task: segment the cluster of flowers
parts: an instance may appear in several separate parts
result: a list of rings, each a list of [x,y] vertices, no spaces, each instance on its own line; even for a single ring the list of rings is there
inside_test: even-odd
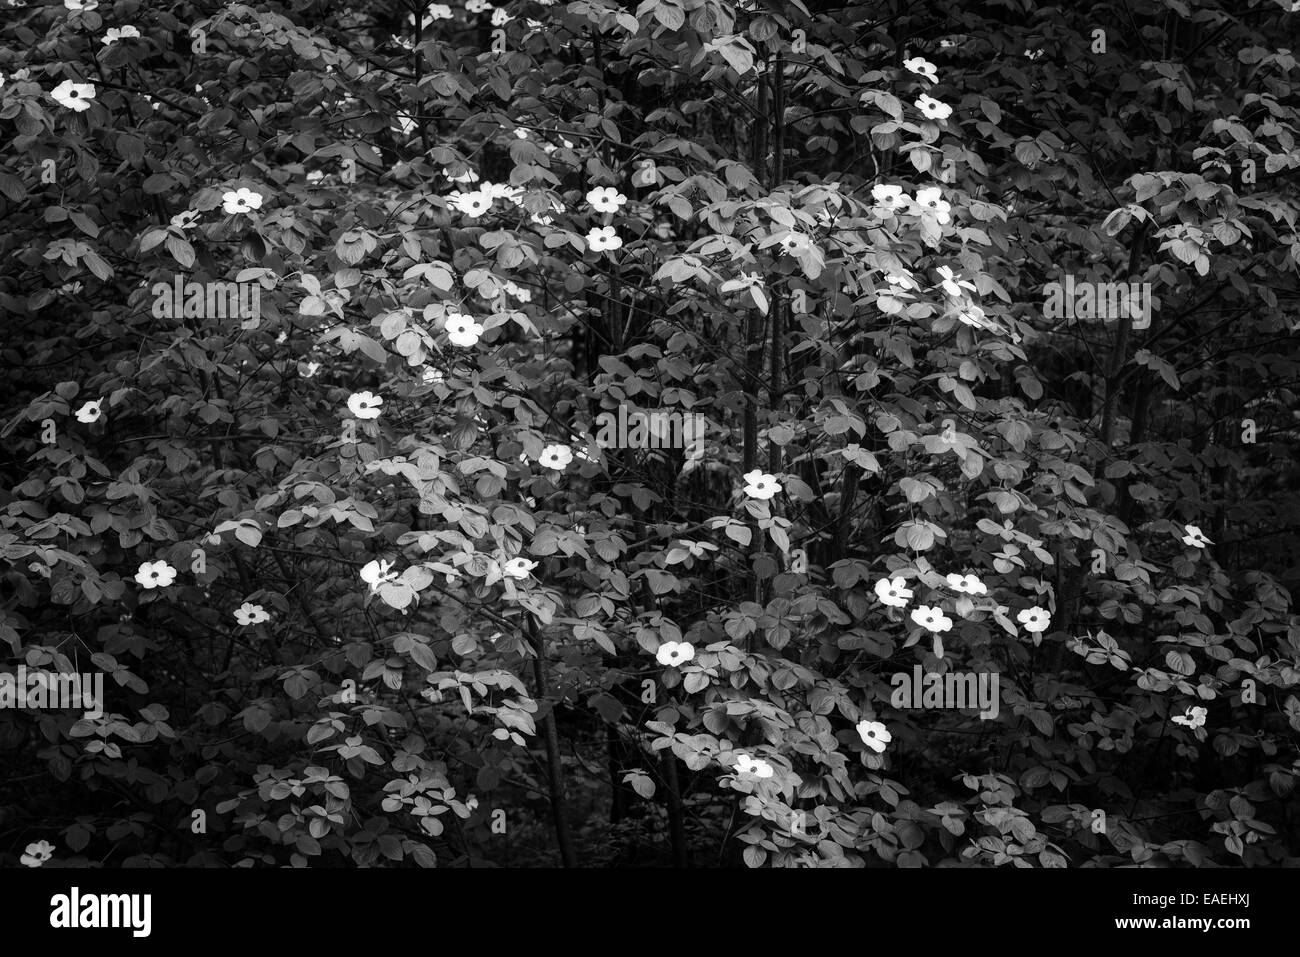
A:
[[[906,607],[914,592],[906,587],[906,580],[900,576],[891,579],[882,577],[875,585],[875,592],[880,601],[887,606],[901,608]],[[911,621],[936,635],[951,630],[953,621],[944,614],[941,607],[921,605],[910,612]],[[1029,633],[1040,633],[1046,630],[1050,623],[1050,613],[1038,605],[1018,612],[1017,619]],[[948,574],[945,579],[950,588],[959,593],[972,596],[987,595],[987,586],[973,575]]]

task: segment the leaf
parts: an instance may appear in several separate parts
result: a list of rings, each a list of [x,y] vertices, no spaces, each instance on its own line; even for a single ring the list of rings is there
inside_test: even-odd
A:
[[[169,232],[166,238],[166,247],[176,261],[184,268],[191,268],[195,262],[195,251],[189,242]]]

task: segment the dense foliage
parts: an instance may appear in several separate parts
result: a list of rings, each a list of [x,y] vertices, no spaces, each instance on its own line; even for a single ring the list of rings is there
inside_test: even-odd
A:
[[[885,0],[830,7],[703,0],[433,5],[325,0],[11,2],[0,11],[0,286],[6,379],[0,505],[0,649],[7,667],[105,673],[104,714],[0,709],[0,863],[46,840],[55,866],[528,866],[1167,866],[1296,864],[1300,657],[1296,414],[1300,14],[1278,0],[1156,0],[1056,6],[1028,0]],[[890,679],[914,668],[999,676],[999,713],[895,706]],[[699,448],[619,448],[592,441],[602,415],[622,406],[702,415]],[[1151,284],[1151,316],[1047,315],[1045,289],[1070,281]],[[256,315],[189,300],[184,283],[256,285]]]

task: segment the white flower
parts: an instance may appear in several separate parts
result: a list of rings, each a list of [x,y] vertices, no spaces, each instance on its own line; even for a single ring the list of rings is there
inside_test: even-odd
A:
[[[443,172],[448,177],[451,182],[458,183],[470,183],[477,182],[479,178],[478,174],[474,170],[467,168],[465,172],[454,175],[450,173],[449,168],[444,168]]]
[[[136,27],[129,25],[121,28],[110,28],[102,39],[102,43],[106,45],[110,45],[118,40],[133,38],[140,38],[141,35]]]
[[[453,19],[453,14],[450,6],[445,4],[433,3],[427,7],[426,14],[431,20]]]
[[[972,595],[987,595],[987,587],[974,575],[947,574],[946,580],[950,587],[959,592]]]
[[[471,317],[460,313],[451,313],[444,319],[444,327],[452,344],[463,347],[473,347],[484,333],[483,325],[474,321]]]
[[[170,225],[183,230],[188,229],[197,228],[200,212],[192,210],[185,210],[172,217],[170,221]]]
[[[913,622],[935,634],[941,633],[950,630],[953,624],[951,619],[944,615],[941,608],[937,606],[926,606],[922,605],[912,611],[910,617]]]
[[[470,13],[481,13],[494,8],[488,0],[467,0],[466,7],[466,11]]]
[[[812,250],[812,241],[807,235],[797,232],[790,232],[781,238],[779,242],[784,252],[794,255],[805,254]]]
[[[617,235],[614,226],[606,226],[604,227],[596,227],[590,230],[586,237],[587,244],[594,251],[616,250],[622,247],[624,241]]]
[[[64,107],[77,112],[82,112],[89,109],[89,101],[94,99],[97,91],[92,83],[76,83],[70,80],[65,80],[53,89],[50,94],[51,98]]]
[[[102,414],[102,406],[103,398],[92,401],[88,401],[76,411],[75,416],[77,421],[88,424],[93,423],[99,420]]]
[[[762,779],[773,777],[774,772],[772,766],[763,759],[754,758],[743,752],[736,752],[736,772],[742,775],[749,774]]]
[[[246,601],[239,608],[235,610],[234,615],[238,623],[242,626],[247,626],[259,624],[269,620],[270,616],[260,604],[251,603]]]
[[[416,129],[417,123],[415,118],[404,112],[399,112],[395,115],[398,122],[397,129],[404,135],[409,135]]]
[[[492,196],[481,190],[475,190],[461,193],[451,199],[450,204],[464,214],[470,218],[477,218],[485,213],[492,206]]]
[[[677,666],[693,659],[695,652],[693,645],[687,642],[668,641],[660,645],[656,653],[656,659],[659,664],[666,666]]]
[[[975,290],[975,285],[967,279],[957,279],[955,274],[949,266],[939,266],[936,270],[940,277],[940,283],[943,290],[947,295],[955,299],[963,298],[963,289]]]
[[[375,395],[368,390],[351,394],[347,402],[347,406],[350,412],[358,419],[367,420],[378,418],[381,412],[380,406],[384,403],[382,397]]]
[[[65,8],[72,11],[85,11],[94,10],[98,5],[98,0],[64,0]]]
[[[950,204],[941,198],[942,194],[939,187],[930,187],[918,190],[914,201],[915,205],[921,209],[922,215],[928,216],[936,221],[940,226],[950,222]]]
[[[570,448],[564,445],[553,444],[545,446],[538,460],[544,467],[562,472],[569,465],[573,458],[573,454]]]
[[[300,373],[305,378],[313,377],[320,370],[320,363],[316,361],[309,361],[300,365]]]
[[[503,574],[507,577],[520,580],[528,578],[531,571],[537,566],[537,562],[531,561],[525,558],[517,557],[506,562],[503,567]]]
[[[915,102],[916,107],[929,119],[936,120],[946,120],[952,113],[952,108],[927,94],[922,94]]]
[[[782,491],[782,487],[773,475],[756,469],[742,476],[745,483],[744,490],[745,494],[751,498],[759,500],[769,500],[776,494]]]
[[[903,60],[903,67],[909,71],[924,77],[932,83],[938,83],[937,68],[927,60],[921,57],[915,57]]]
[[[491,24],[498,27],[502,26],[514,18],[503,9],[497,8],[493,13],[491,19]]]
[[[1204,727],[1208,713],[1206,707],[1196,706],[1190,708],[1189,712],[1185,715],[1172,717],[1171,719],[1174,723],[1186,726],[1192,728]]]
[[[891,607],[904,607],[913,596],[913,592],[906,587],[906,580],[900,576],[892,579],[882,577],[875,585],[875,591],[880,601],[884,604]]]
[[[872,189],[872,195],[875,202],[872,210],[875,215],[883,217],[906,211],[911,202],[910,198],[905,194],[900,186],[884,184],[876,184]]]
[[[1182,542],[1190,547],[1203,548],[1208,544],[1213,544],[1213,542],[1207,538],[1199,527],[1194,525],[1185,525],[1185,534],[1182,538]]]
[[[963,323],[974,328],[987,329],[994,328],[993,323],[986,319],[984,310],[977,305],[969,304],[957,311],[957,318]]]
[[[521,302],[527,303],[531,301],[532,295],[531,291],[521,287],[511,281],[506,281],[503,288],[506,293]]]
[[[42,841],[29,844],[20,858],[20,863],[25,866],[35,868],[41,866],[52,858],[54,847],[48,841]]]
[[[134,577],[135,581],[147,590],[159,587],[167,587],[173,583],[177,575],[177,570],[171,566],[164,560],[153,562],[143,562]]]
[[[223,193],[223,209],[225,213],[234,215],[249,212],[253,210],[260,209],[263,203],[263,198],[259,193],[247,188],[241,188]]]
[[[500,184],[488,182],[483,182],[478,191],[491,199],[502,198],[518,204],[523,196],[524,191],[522,187],[513,187],[508,184]]]
[[[383,584],[398,579],[398,573],[392,571],[392,563],[385,560],[373,560],[364,565],[359,574],[362,580],[368,584],[373,593]]]
[[[312,170],[307,173],[306,177],[307,183],[315,184],[323,181],[325,175],[323,171],[319,170]]]
[[[1037,606],[1018,612],[1017,620],[1023,624],[1029,633],[1039,633],[1045,631],[1050,623],[1050,614],[1046,609]]]
[[[890,274],[885,276],[885,281],[889,284],[896,287],[900,290],[918,290],[919,286],[910,274]]]
[[[883,723],[863,719],[856,725],[856,729],[865,745],[876,753],[883,753],[888,743],[892,740],[892,736]]]
[[[617,213],[619,208],[627,202],[627,197],[612,187],[597,187],[590,190],[586,195],[586,199],[589,205],[598,212],[605,213]]]

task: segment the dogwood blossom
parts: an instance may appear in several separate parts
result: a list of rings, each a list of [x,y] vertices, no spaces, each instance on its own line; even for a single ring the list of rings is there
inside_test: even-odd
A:
[[[882,754],[893,737],[882,722],[871,721],[863,719],[855,727],[864,744],[873,751]]]
[[[952,113],[952,107],[926,94],[922,94],[915,102],[915,106],[919,109],[926,118],[933,120],[946,120]]]
[[[586,240],[589,247],[594,251],[616,250],[622,247],[623,241],[617,234],[613,226],[593,227],[586,235]]]
[[[352,393],[347,402],[348,410],[358,419],[369,420],[378,418],[380,414],[383,398],[368,391]]]
[[[782,487],[773,475],[755,469],[742,477],[746,484],[743,490],[748,497],[759,500],[768,500],[778,493],[782,491]]]
[[[244,602],[233,614],[240,626],[249,626],[259,624],[269,620],[270,616],[261,605],[248,602]]]
[[[1040,633],[1045,631],[1050,623],[1050,614],[1045,608],[1035,606],[1018,613],[1017,620],[1023,624],[1026,630],[1031,633]]]
[[[51,98],[65,108],[78,112],[83,112],[89,109],[90,101],[96,97],[96,89],[92,83],[77,83],[71,80],[65,80],[53,89],[50,93]]]
[[[444,319],[444,328],[448,334],[449,341],[458,346],[465,347],[472,347],[478,342],[484,332],[484,326],[468,316],[460,313],[451,313]]]
[[[903,65],[906,70],[919,75],[933,83],[938,83],[937,69],[934,64],[921,57],[903,59]]]
[[[147,590],[159,587],[168,587],[174,582],[178,571],[164,560],[160,560],[153,562],[142,562],[133,580]]]
[[[538,461],[544,467],[558,471],[562,471],[573,461],[573,454],[571,449],[564,445],[552,444],[544,447]]]
[[[263,204],[263,198],[259,193],[247,188],[241,188],[223,193],[223,209],[225,213],[234,215],[260,209]]]
[[[660,645],[656,653],[656,659],[659,664],[666,666],[677,666],[693,659],[695,652],[694,646],[687,642],[668,641]]]

